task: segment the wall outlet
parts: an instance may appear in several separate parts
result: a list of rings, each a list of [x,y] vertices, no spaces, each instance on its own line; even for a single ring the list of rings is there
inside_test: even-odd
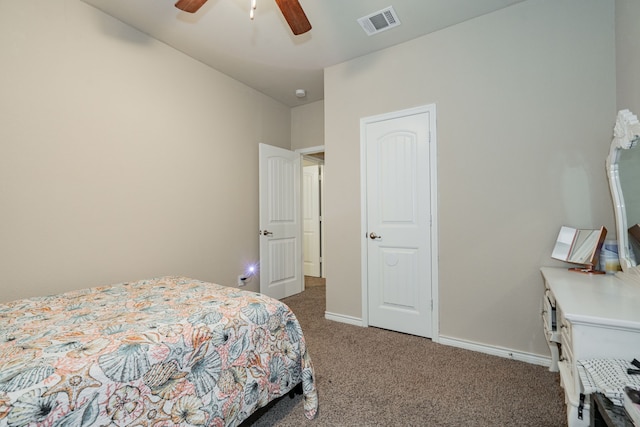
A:
[[[242,275],[238,275],[237,280],[237,286],[240,287],[246,286],[248,278],[246,276]]]

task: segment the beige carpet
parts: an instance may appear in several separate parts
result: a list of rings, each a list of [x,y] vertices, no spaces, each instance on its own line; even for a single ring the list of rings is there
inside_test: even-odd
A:
[[[283,300],[294,311],[302,326],[316,373],[320,410],[315,420],[309,421],[304,417],[302,395],[285,396],[270,407],[245,422],[243,426],[510,426],[566,426],[564,398],[557,373],[551,373],[544,367],[433,343],[431,340],[375,328],[364,328],[325,320],[325,288],[323,280],[308,278],[306,290],[301,294]]]

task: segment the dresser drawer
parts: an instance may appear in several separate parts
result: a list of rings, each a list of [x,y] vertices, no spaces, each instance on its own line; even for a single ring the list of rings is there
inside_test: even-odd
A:
[[[551,292],[547,289],[543,298],[543,303],[542,314],[545,333],[547,337],[548,341],[556,342],[560,342],[560,338],[558,333],[557,324],[557,314],[555,304]]]
[[[561,350],[560,361],[567,363],[571,368],[570,371],[573,372],[573,368],[575,360],[574,359],[573,349],[569,346],[564,344],[561,344]]]
[[[563,347],[573,348],[573,341],[572,326],[570,322],[566,320],[562,314],[561,310],[557,310],[558,318],[558,328],[560,336],[560,341]]]
[[[561,310],[557,310],[558,320],[558,330],[560,346],[559,353],[560,351],[560,362],[564,363],[567,369],[562,372],[565,374],[564,382],[567,383],[575,384],[574,371],[574,364],[575,360],[573,352],[573,345],[572,326],[570,322],[565,319]]]

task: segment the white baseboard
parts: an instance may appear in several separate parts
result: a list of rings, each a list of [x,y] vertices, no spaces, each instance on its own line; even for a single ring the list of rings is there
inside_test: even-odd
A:
[[[357,326],[363,326],[362,318],[358,318],[341,314],[332,313],[325,311],[325,319],[330,320]]]
[[[510,349],[471,342],[453,338],[442,336],[439,337],[439,343],[445,345],[466,349],[505,358],[512,359],[538,365],[549,367],[551,366],[551,358],[524,352],[515,351]]]
[[[529,353],[516,351],[506,348],[481,344],[440,335],[432,339],[432,341],[445,345],[456,347],[510,359],[547,367],[551,367],[551,358]],[[361,318],[354,317],[346,315],[333,313],[325,311],[325,319],[362,327],[364,326]]]

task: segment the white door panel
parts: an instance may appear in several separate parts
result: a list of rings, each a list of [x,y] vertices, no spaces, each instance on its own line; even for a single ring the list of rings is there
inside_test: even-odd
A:
[[[304,275],[316,277],[320,277],[320,216],[319,165],[303,166],[302,190],[303,198],[303,234],[304,246],[303,255]]]
[[[301,249],[301,239],[302,229],[300,219],[300,156],[292,151],[259,143],[260,237],[260,292],[279,299],[301,292],[303,288]]]
[[[428,112],[370,122],[365,124],[366,158],[366,200],[368,321],[370,325],[427,337],[431,336],[431,289],[430,180],[429,157],[430,118]]]

